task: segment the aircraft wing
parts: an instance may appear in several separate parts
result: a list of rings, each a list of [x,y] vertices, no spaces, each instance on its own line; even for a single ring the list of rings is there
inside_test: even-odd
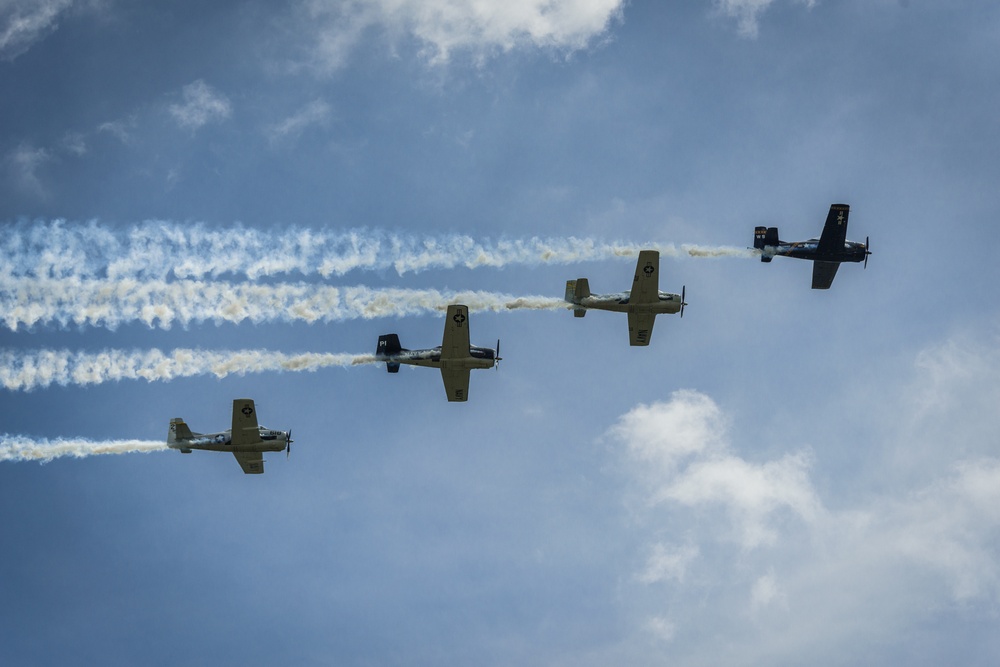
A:
[[[659,251],[644,250],[640,251],[636,267],[635,275],[629,299],[630,303],[657,303],[659,294],[658,289]]]
[[[812,289],[829,289],[835,277],[840,264],[839,262],[814,261],[813,266]]]
[[[630,340],[630,345],[635,346],[645,346],[649,344],[655,320],[655,313],[636,313],[630,312],[627,314]]]
[[[245,474],[264,474],[264,463],[261,452],[233,452],[236,459]]]
[[[231,436],[231,442],[234,447],[244,446],[261,442],[254,402],[252,399],[234,399],[233,404],[233,412]]]
[[[849,212],[849,206],[844,204],[835,204],[831,206],[818,245],[818,250],[822,252],[843,251],[845,246]]]
[[[470,339],[468,317],[468,308],[463,305],[449,305],[447,310],[441,352],[441,359],[456,358],[465,358],[470,356]]]
[[[470,369],[455,369],[441,368],[442,377],[448,398],[449,402],[463,402],[468,400],[468,391],[470,380]]]

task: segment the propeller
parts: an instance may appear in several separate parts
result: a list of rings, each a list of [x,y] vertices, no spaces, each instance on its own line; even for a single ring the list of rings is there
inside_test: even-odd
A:
[[[686,286],[682,286],[681,304],[680,309],[680,317],[682,318],[684,313],[684,309],[687,304],[685,299],[686,291]]]
[[[495,367],[498,371],[499,367],[499,362],[502,361],[502,357],[500,355],[500,341],[498,338],[497,345],[495,355]]]
[[[871,253],[869,249],[869,237],[866,236],[865,251],[865,256],[863,268],[866,269],[867,265],[868,257]]]
[[[292,442],[291,429],[286,433],[286,460],[290,455],[290,446]]]

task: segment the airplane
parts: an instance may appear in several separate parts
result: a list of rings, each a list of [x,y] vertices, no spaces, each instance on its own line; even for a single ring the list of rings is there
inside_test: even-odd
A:
[[[681,295],[663,292],[658,290],[659,252],[654,250],[644,250],[639,253],[632,289],[617,294],[597,295],[590,292],[588,278],[566,281],[565,300],[573,305],[574,317],[584,317],[588,309],[594,309],[628,313],[629,343],[633,346],[645,346],[649,344],[656,314],[679,314],[683,317],[686,287],[682,287]]]
[[[449,305],[447,309],[442,345],[431,349],[409,350],[402,348],[397,334],[387,334],[379,336],[376,354],[377,361],[385,361],[388,373],[398,373],[401,364],[440,368],[444,385],[449,402],[467,402],[471,369],[489,369],[500,361],[498,340],[496,349],[472,346],[470,342],[467,305]]]
[[[204,434],[192,432],[182,418],[175,418],[170,420],[167,442],[169,447],[189,455],[194,449],[202,450],[232,452],[245,474],[262,474],[264,470],[263,452],[268,452],[286,450],[286,457],[290,453],[291,431],[272,430],[258,425],[253,399],[244,399],[233,400],[232,429],[223,432]]]
[[[761,262],[771,262],[774,256],[785,256],[813,260],[812,289],[830,289],[841,262],[864,262],[865,269],[870,254],[868,237],[864,244],[846,240],[849,212],[849,204],[832,204],[819,240],[814,238],[803,242],[783,242],[779,240],[777,227],[755,227],[754,248],[761,250]]]

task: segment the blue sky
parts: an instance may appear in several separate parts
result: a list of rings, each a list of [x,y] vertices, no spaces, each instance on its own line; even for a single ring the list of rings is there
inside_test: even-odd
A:
[[[673,3],[567,0],[482,4],[457,0],[136,3],[125,0],[17,0],[0,4],[0,247],[4,253],[0,377],[41,356],[192,350],[191,373],[167,380],[51,381],[0,390],[3,447],[15,442],[162,440],[173,416],[202,431],[225,429],[234,397],[254,397],[262,424],[295,432],[293,456],[270,455],[264,476],[244,476],[230,456],[175,451],[1,462],[0,661],[6,664],[623,664],[995,664],[998,652],[1000,489],[996,217],[1000,214],[1000,9],[994,3],[917,0],[701,0]],[[593,311],[583,321],[558,308],[483,310],[470,316],[473,344],[503,343],[503,367],[473,374],[468,404],[448,404],[437,372],[366,365],[258,372],[247,363],[218,378],[204,360],[233,352],[366,354],[389,331],[411,348],[438,344],[448,295],[472,289],[483,302],[561,298],[565,280],[585,276],[600,293],[628,288],[635,259],[600,250],[603,244],[677,249],[661,259],[661,290],[688,290],[685,317],[660,316],[649,348],[629,348],[624,316]],[[731,250],[750,246],[754,225],[777,225],[787,241],[817,236],[833,202],[851,204],[850,240],[872,239],[869,268],[845,264],[829,292],[810,291],[810,265],[795,260],[689,256],[685,244]],[[192,315],[68,317],[96,286],[139,293],[187,288]],[[213,297],[251,288],[337,296],[337,308],[236,310]],[[380,243],[376,259],[345,271],[320,271],[319,262],[345,246],[287,242],[305,234]],[[520,242],[535,250],[477,267],[469,244],[491,249]],[[587,257],[540,260],[538,244],[567,249],[571,237],[599,248]],[[446,260],[420,271],[396,271],[393,264],[431,246]],[[55,315],[22,320],[46,304]],[[155,243],[129,241],[159,230]],[[214,248],[191,239],[226,238]]]

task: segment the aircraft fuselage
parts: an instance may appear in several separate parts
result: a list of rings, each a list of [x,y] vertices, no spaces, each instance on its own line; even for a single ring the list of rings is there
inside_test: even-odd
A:
[[[599,295],[595,294],[574,301],[574,306],[579,307],[616,312],[635,313],[674,314],[680,312],[682,300],[681,295],[659,291],[657,302],[641,302],[637,303],[632,301],[630,291],[625,291],[620,293]]]
[[[195,450],[231,452],[275,452],[285,450],[288,439],[288,432],[269,429],[265,427],[258,427],[260,442],[246,445],[232,446],[231,430],[208,434],[191,434],[195,437],[184,439],[178,439],[167,443],[169,447],[186,453]]]
[[[825,252],[820,250],[818,238],[801,242],[781,242],[777,245],[766,245],[761,249],[762,257],[769,258],[776,256],[783,256],[810,260],[832,262],[864,262],[866,255],[866,247],[864,243],[845,241],[843,248]]]
[[[470,346],[468,357],[452,358],[442,358],[441,347],[419,350],[404,350],[391,354],[379,354],[375,356],[378,361],[383,362],[459,370],[486,369],[493,367],[495,363],[496,351],[490,348]]]

